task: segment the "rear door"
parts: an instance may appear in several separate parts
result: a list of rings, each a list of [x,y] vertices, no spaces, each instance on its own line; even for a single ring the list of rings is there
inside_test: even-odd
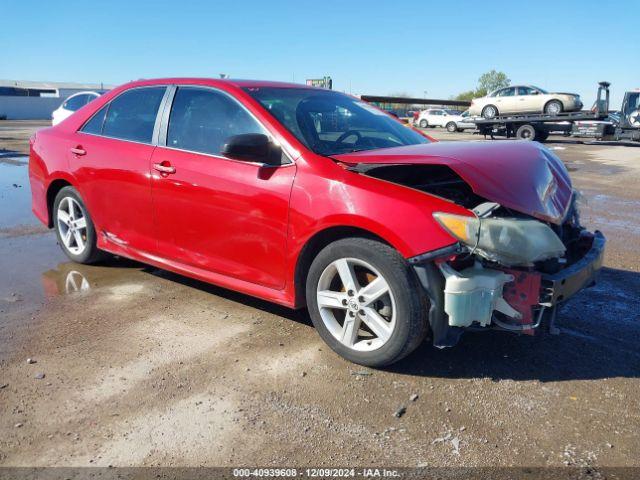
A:
[[[495,102],[496,100],[496,105],[500,113],[510,113],[517,112],[518,110],[515,99],[516,89],[515,87],[507,87],[497,92]]]
[[[150,162],[153,149],[153,138],[159,108],[166,90],[166,86],[149,86],[126,90],[98,111],[75,135],[74,145],[69,154],[70,169],[78,181],[78,188],[97,226],[99,237],[126,249],[149,252],[155,251],[156,246],[151,204]]]
[[[274,288],[283,288],[285,281],[285,260],[289,199],[295,173],[295,164],[285,158],[283,165],[271,167],[224,157],[220,152],[228,137],[246,133],[269,133],[234,97],[213,87],[179,86],[175,92],[170,110],[166,109],[159,145],[153,154],[152,187],[154,213],[158,236],[158,247],[162,256],[179,263]]]

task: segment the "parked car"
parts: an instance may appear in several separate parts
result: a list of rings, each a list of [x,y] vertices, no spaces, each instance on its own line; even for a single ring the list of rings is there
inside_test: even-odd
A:
[[[412,352],[428,336],[437,347],[454,346],[465,329],[483,330],[498,329],[528,334],[555,317],[555,306],[593,282],[603,258],[605,237],[581,228],[569,174],[556,154],[533,142],[501,142],[495,143],[435,142],[366,102],[338,92],[293,84],[187,78],[136,81],[112,90],[55,127],[39,130],[30,140],[29,166],[33,211],[44,224],[55,230],[60,247],[70,259],[80,263],[96,262],[109,252],[294,308],[306,307],[318,333],[334,351],[353,362],[377,367],[391,364]]]
[[[445,127],[450,132],[459,132],[468,129],[475,129],[476,125],[470,119],[469,112],[468,110],[462,113],[453,110],[437,109],[429,109],[422,112],[415,121],[417,125],[423,128],[438,126]]]
[[[471,116],[468,110],[460,114],[459,118],[451,119],[449,123],[446,124],[445,127],[449,132],[469,130],[474,130],[477,128],[476,125],[472,120],[474,117]]]
[[[499,89],[481,98],[473,99],[469,110],[471,115],[479,115],[487,119],[493,118],[499,115],[519,113],[543,113],[554,115],[564,112],[579,111],[584,106],[578,94],[570,93],[550,93],[538,87],[527,85],[518,85]]]
[[[432,108],[421,111],[417,120],[417,125],[422,128],[433,127],[445,127],[448,123],[462,120],[461,119],[460,114],[456,111],[439,108]]]
[[[56,125],[93,100],[99,97],[101,94],[94,91],[86,91],[74,94],[66,98],[65,100],[57,109],[52,112],[52,125]]]

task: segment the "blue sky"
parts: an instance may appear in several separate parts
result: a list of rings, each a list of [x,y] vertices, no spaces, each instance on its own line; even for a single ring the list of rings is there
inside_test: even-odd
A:
[[[580,93],[588,105],[593,101],[598,80],[612,81],[613,107],[618,108],[624,90],[640,87],[640,0],[608,2],[582,0],[518,2],[497,0],[415,1],[258,1],[246,0],[224,1],[54,1],[3,0],[0,33],[0,78],[8,79],[120,83],[133,79],[166,76],[216,76],[223,72],[237,78],[254,78],[302,82],[306,79],[332,75],[335,89],[360,94],[388,94],[399,93],[442,99],[474,87],[480,74],[493,68],[506,72],[514,83],[531,83],[547,89]]]

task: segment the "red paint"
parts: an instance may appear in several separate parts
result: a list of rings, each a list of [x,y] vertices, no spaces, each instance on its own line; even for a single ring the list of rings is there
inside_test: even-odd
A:
[[[571,182],[566,169],[559,158],[538,143],[524,141],[518,142],[443,142],[359,152],[336,156],[340,161],[348,163],[417,164],[428,164],[447,165],[465,180],[478,195],[512,209],[555,223],[561,223],[570,202],[572,191]],[[551,187],[545,202],[542,199],[551,181]]]
[[[541,284],[541,274],[534,272],[527,272],[516,270],[504,269],[504,272],[514,276],[514,281],[504,285],[503,292],[503,299],[516,310],[522,314],[521,325],[529,325],[535,323],[533,316],[533,307],[539,307],[539,299]],[[533,329],[528,329],[523,331],[523,333],[531,335],[535,333]]]
[[[30,167],[34,214],[48,224],[47,192],[54,181],[64,180],[77,188],[96,224],[99,248],[278,303],[294,306],[296,301],[295,270],[301,251],[314,235],[334,227],[353,227],[382,238],[407,258],[455,243],[453,238],[434,222],[432,215],[436,210],[470,216],[469,211],[451,202],[424,193],[345,170],[332,159],[320,156],[306,148],[244,91],[242,87],[289,86],[279,83],[179,78],[134,82],[114,89],[84,107],[57,126],[39,131],[31,144]],[[223,90],[238,99],[263,125],[295,163],[277,168],[263,168],[254,164],[85,134],[77,131],[96,110],[129,87],[153,85],[207,85]],[[558,179],[558,188],[551,200],[562,206],[566,201],[569,181],[561,165],[533,144],[502,142],[498,144],[439,144],[379,150],[340,156],[343,162],[426,163],[446,163],[467,180],[479,195],[542,216],[544,212],[535,194],[548,170]],[[158,169],[155,165],[175,168],[175,173]]]

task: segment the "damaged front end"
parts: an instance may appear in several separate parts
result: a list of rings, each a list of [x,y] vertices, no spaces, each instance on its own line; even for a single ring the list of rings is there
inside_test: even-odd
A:
[[[439,347],[454,346],[464,329],[482,329],[493,328],[532,335],[547,317],[552,329],[557,305],[582,289],[593,284],[603,261],[605,240],[601,232],[589,233],[580,226],[574,198],[565,221],[560,225],[549,224],[523,215],[514,216],[497,204],[485,203],[472,210],[476,214],[471,217],[437,213],[433,214],[440,225],[459,241],[451,251],[434,252],[410,259],[421,281],[438,311],[429,312],[434,344]]]
[[[443,211],[432,213],[436,223],[455,239],[456,243],[409,259],[415,270],[430,301],[429,319],[434,343],[437,347],[454,346],[464,330],[471,329],[498,329],[531,334],[547,319],[552,330],[557,306],[583,288],[593,284],[603,261],[605,240],[601,232],[590,233],[581,226],[576,203],[577,197],[564,164],[554,153],[534,142],[477,143],[473,142],[442,142],[433,144],[384,149],[373,152],[361,152],[337,156],[336,160],[349,170],[445,199],[467,209],[469,215],[456,215]]]

